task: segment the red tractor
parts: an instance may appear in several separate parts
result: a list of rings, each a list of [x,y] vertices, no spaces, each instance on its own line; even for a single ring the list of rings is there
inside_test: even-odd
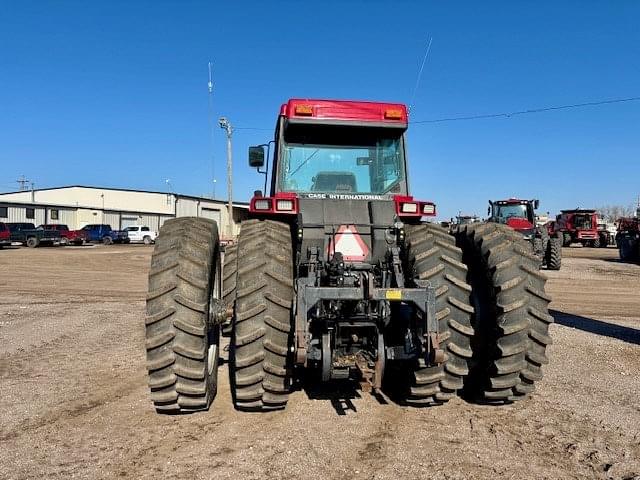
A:
[[[598,230],[598,218],[595,210],[583,209],[575,209],[571,210],[561,210],[561,214],[556,217],[555,226],[555,233],[561,236],[563,240],[563,246],[567,247],[574,243],[580,243],[585,247],[600,247],[601,243],[600,234]]]
[[[561,266],[562,250],[562,239],[554,234],[550,235],[546,226],[540,226],[536,224],[535,212],[539,205],[539,200],[524,200],[512,198],[505,200],[489,201],[488,214],[488,221],[507,225],[517,232],[521,234],[524,239],[530,243],[533,253],[548,270],[559,270]]]
[[[623,261],[640,261],[640,216],[636,217],[626,218],[620,218],[618,222],[618,227],[616,237],[616,245],[618,246],[620,259]],[[638,213],[640,214],[640,208]]]
[[[551,322],[544,276],[525,242],[504,225],[484,223],[465,225],[454,236],[438,225],[423,220],[436,214],[435,203],[416,199],[410,195],[406,151],[407,109],[401,104],[327,100],[291,99],[280,108],[273,143],[249,148],[249,163],[260,170],[273,151],[272,169],[266,168],[269,193],[257,191],[250,202],[250,219],[242,221],[238,242],[226,248],[223,271],[216,223],[206,218],[175,218],[163,224],[152,258],[147,299],[146,334],[147,366],[152,400],[158,412],[179,413],[208,409],[216,393],[220,329],[231,322],[229,353],[230,389],[237,410],[264,411],[284,408],[303,371],[309,382],[345,381],[389,396],[404,404],[417,406],[438,405],[462,393],[483,402],[506,403],[526,397],[542,377]]]

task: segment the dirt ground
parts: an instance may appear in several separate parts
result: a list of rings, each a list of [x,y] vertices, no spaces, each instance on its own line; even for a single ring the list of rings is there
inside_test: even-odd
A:
[[[430,409],[410,409],[358,391],[295,391],[285,412],[253,414],[234,412],[230,399],[226,369],[221,370],[219,393],[210,412],[178,417],[155,414],[146,387],[143,323],[147,271],[152,247],[137,246],[7,249],[0,252],[0,479],[130,478],[135,479],[239,479],[268,478],[391,479],[408,478],[454,479],[515,478],[552,479],[589,478],[640,479],[640,266],[618,263],[616,249],[565,248],[562,271],[549,273],[548,290],[554,298],[551,357],[545,378],[531,399],[507,407],[481,406],[458,400]]]

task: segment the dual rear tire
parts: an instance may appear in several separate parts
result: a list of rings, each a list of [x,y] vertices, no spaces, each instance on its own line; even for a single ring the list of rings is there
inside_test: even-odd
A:
[[[551,342],[548,329],[554,318],[548,313],[549,298],[545,292],[546,277],[538,270],[539,261],[525,241],[510,234],[508,227],[498,224],[488,223],[470,226],[460,230],[457,235],[457,244],[464,251],[463,259],[469,270],[467,279],[472,288],[471,297],[474,313],[472,320],[474,334],[471,344],[473,355],[469,362],[469,375],[465,380],[464,393],[467,398],[486,403],[505,403],[523,399],[534,390],[534,383],[542,378],[542,366],[548,362],[546,348]]]
[[[183,413],[208,409],[217,391],[217,376],[219,336],[219,326],[212,320],[214,300],[221,298],[220,258],[217,228],[215,222],[202,218],[184,217],[166,221],[154,249],[149,276],[149,292],[147,296],[147,314],[145,322],[147,365],[151,398],[157,411],[161,413]]]

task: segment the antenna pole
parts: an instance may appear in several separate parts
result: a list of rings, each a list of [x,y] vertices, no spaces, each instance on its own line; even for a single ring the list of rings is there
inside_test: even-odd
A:
[[[208,91],[208,118],[210,133],[210,148],[211,162],[212,184],[213,182],[212,196],[215,201],[216,194],[216,182],[215,169],[214,146],[214,133],[213,110],[213,91],[212,68],[212,63],[208,61],[208,81],[207,85]]]
[[[413,107],[415,98],[421,79],[423,71],[425,65],[430,52],[433,38],[430,35],[428,42],[425,53],[423,58],[422,63],[417,76],[416,81],[409,105],[408,110],[410,114]]]

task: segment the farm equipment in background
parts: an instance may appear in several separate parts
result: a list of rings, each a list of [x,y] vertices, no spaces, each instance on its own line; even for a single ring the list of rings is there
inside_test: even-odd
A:
[[[388,391],[400,403],[417,406],[438,405],[459,393],[484,402],[507,403],[526,397],[542,377],[551,322],[544,278],[527,244],[504,225],[483,223],[462,225],[454,237],[438,225],[422,221],[437,214],[434,202],[416,200],[408,190],[405,132],[408,126],[407,108],[402,104],[293,99],[281,106],[273,143],[249,148],[249,164],[269,179],[270,193],[256,191],[250,202],[249,219],[242,222],[237,243],[227,246],[222,270],[217,224],[205,218],[176,218],[164,222],[152,256],[147,299],[146,334],[147,365],[151,398],[158,413],[184,413],[208,408],[217,391],[217,370],[221,328],[230,321],[229,369],[232,398],[238,410],[266,411],[284,408],[302,370],[308,382],[351,381],[377,393]],[[270,150],[274,155],[269,177],[268,159]]]
[[[598,218],[597,228],[600,242],[599,243],[600,248],[605,248],[611,245],[616,245],[617,228],[615,224],[606,222]]]
[[[636,262],[640,261],[640,217],[628,217],[618,219],[618,230],[616,236],[616,243],[619,250],[619,256],[622,261]]]
[[[521,234],[524,239],[530,243],[533,252],[539,259],[542,265],[551,270],[559,270],[561,266],[562,252],[562,238],[554,234],[550,235],[546,226],[537,224],[535,212],[539,205],[539,200],[524,200],[511,198],[506,200],[489,201],[488,214],[488,222],[504,224]]]
[[[571,210],[561,210],[561,213],[556,217],[555,226],[555,231],[563,240],[563,246],[567,247],[574,243],[579,243],[586,247],[600,247],[600,236],[598,230],[598,218],[595,210],[585,209],[575,209]]]
[[[455,218],[455,225],[464,225],[477,223],[481,222],[481,218],[476,215],[457,215]]]

